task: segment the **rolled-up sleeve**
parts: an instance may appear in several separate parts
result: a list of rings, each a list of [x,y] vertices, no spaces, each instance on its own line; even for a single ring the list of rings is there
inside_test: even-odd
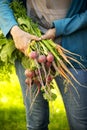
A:
[[[0,0],[0,27],[5,37],[9,32],[10,30],[14,25],[17,25],[17,23],[14,17],[13,12],[9,7],[10,0]]]

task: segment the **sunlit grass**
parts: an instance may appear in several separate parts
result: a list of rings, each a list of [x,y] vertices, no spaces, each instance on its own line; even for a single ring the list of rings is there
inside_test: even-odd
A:
[[[18,107],[23,107],[22,102],[21,104],[22,99],[21,90],[19,86],[19,83],[16,77],[17,76],[12,75],[11,77],[13,77],[11,81],[11,82],[6,81],[4,82],[0,82],[0,104],[2,104],[1,107],[8,108],[8,106],[11,107],[13,106],[14,107],[20,108]]]
[[[15,74],[12,74],[11,77],[11,81],[0,82],[0,130],[26,130],[26,123],[25,110],[23,102],[21,93],[21,89],[17,78]]]
[[[23,102],[21,91],[21,89],[17,78],[15,74],[13,73],[11,76],[11,81],[0,82],[0,130],[26,130],[26,123],[25,108]],[[58,96],[56,100],[52,102],[48,103],[50,104],[50,121],[49,130],[69,130],[69,129],[66,116],[65,110],[63,104],[62,99],[58,90]]]

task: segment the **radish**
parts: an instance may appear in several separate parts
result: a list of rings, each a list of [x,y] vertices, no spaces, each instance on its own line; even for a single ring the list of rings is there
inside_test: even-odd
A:
[[[40,55],[38,58],[38,62],[41,63],[47,62],[46,61],[46,56],[44,55]]]
[[[25,81],[25,82],[28,86],[30,83],[30,79],[28,77]]]
[[[53,79],[51,75],[48,75],[47,78],[47,83],[50,83]]]
[[[35,59],[39,56],[38,55],[36,51],[31,51],[29,55],[29,56],[31,59]]]
[[[54,58],[53,54],[49,53],[48,52],[47,59],[48,62],[53,62]]]
[[[34,71],[27,69],[25,71],[25,76],[31,78],[35,77],[34,76]]]
[[[40,81],[39,83],[38,79],[34,79],[34,83],[38,86],[41,86]]]
[[[46,65],[47,68],[51,67],[51,62],[48,62],[47,60]]]

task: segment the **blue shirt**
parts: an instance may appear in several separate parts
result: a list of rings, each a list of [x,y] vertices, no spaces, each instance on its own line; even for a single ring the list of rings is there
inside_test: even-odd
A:
[[[17,25],[17,22],[16,22],[14,17],[13,14],[12,10],[9,8],[9,4],[8,3],[12,1],[10,0],[0,0],[0,27],[2,31],[5,36],[9,33],[10,29],[15,25]]]

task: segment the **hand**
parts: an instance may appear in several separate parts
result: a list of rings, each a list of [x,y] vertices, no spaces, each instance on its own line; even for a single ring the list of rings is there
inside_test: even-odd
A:
[[[56,29],[54,28],[50,29],[45,33],[45,34],[41,36],[41,40],[47,39],[51,39],[54,40],[55,38]]]
[[[10,32],[13,38],[15,45],[16,48],[18,49],[26,55],[26,50],[30,41],[33,40],[38,40],[39,38],[34,35],[32,35],[22,30],[16,25],[14,26],[13,27]]]

